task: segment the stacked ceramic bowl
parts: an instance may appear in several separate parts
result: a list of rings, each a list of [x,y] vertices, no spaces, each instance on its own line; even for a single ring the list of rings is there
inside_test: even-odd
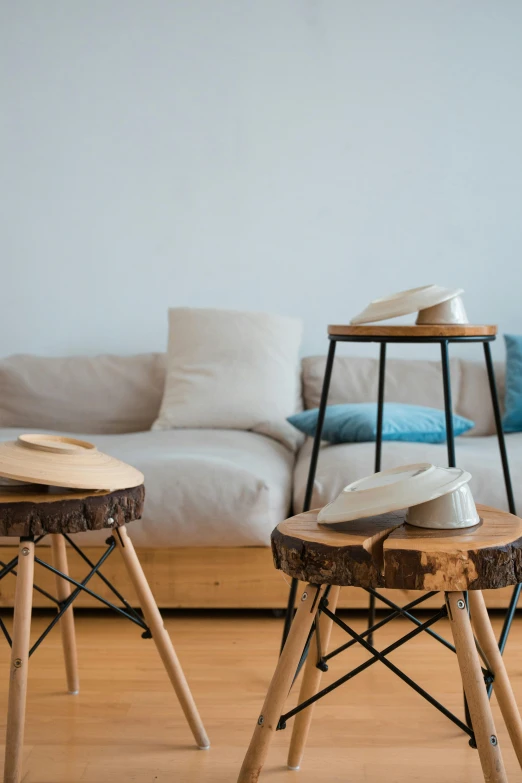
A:
[[[440,529],[465,528],[477,525],[480,521],[469,485],[471,474],[461,469],[437,467],[429,463],[419,463],[399,467],[377,473],[354,482],[345,487],[338,497],[319,511],[318,521],[327,524],[335,524],[378,515],[407,508],[406,522],[417,527]]]
[[[385,320],[418,312],[416,323],[420,325],[439,324],[467,324],[468,320],[461,297],[464,289],[449,289],[436,285],[430,285],[399,292],[383,298],[373,300],[361,313],[351,320],[353,325],[370,323]]]

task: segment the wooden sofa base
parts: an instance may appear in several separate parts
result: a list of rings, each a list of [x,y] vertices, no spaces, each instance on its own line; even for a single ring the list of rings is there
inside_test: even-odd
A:
[[[286,606],[289,578],[274,568],[270,549],[263,547],[243,547],[239,548],[184,548],[138,549],[137,552],[158,604],[161,608],[206,609],[281,609]],[[120,557],[115,552],[101,568],[104,574],[132,604],[138,605]],[[365,608],[368,603],[368,594],[358,588],[342,588],[339,608]],[[488,608],[506,608],[512,592],[512,587],[484,592]],[[0,606],[12,607],[14,599],[15,577],[9,575],[0,580]],[[69,546],[68,548],[70,575],[80,582],[90,569]],[[48,570],[35,565],[35,583],[55,595],[54,575]],[[419,594],[406,591],[382,591],[398,604],[405,604]],[[83,592],[75,603],[76,607],[101,607],[100,603]],[[110,600],[114,598],[106,586],[94,576],[89,586]],[[33,605],[38,608],[54,606],[51,602],[39,593],[33,592]],[[0,547],[0,561],[6,563],[16,554],[16,547]],[[104,547],[88,547],[83,551],[95,563],[104,551]],[[441,596],[435,596],[421,606],[432,608],[441,606]],[[40,558],[50,562],[50,548],[42,546],[38,550]]]

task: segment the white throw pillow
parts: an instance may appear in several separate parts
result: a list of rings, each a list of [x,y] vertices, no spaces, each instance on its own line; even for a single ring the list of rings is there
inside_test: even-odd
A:
[[[297,319],[269,314],[208,309],[174,308],[169,311],[169,337],[165,391],[159,415],[152,429],[193,428],[211,428],[253,430],[275,438],[293,448],[299,443],[298,435],[285,418],[296,410],[300,389],[299,351],[303,324]]]

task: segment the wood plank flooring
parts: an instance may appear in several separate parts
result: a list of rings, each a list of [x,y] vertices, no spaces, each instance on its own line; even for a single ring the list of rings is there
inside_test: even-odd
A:
[[[209,752],[196,749],[151,640],[142,640],[138,628],[103,611],[96,613],[76,613],[81,686],[80,696],[67,696],[59,632],[55,629],[31,659],[23,783],[234,783],[276,661],[283,620],[265,614],[165,612],[167,628],[170,632],[212,742]],[[398,783],[403,781],[473,783],[482,780],[478,756],[457,728],[379,663],[331,694],[317,706],[302,770],[292,773],[285,766],[291,726],[276,735],[261,781],[272,783]],[[391,659],[456,713],[462,715],[462,699],[455,655],[424,634],[391,655]],[[522,705],[522,618],[517,618],[505,657],[516,695]],[[367,658],[366,652],[354,648],[332,660],[325,684]],[[8,676],[8,645],[0,640],[0,737],[4,737]],[[496,704],[494,714],[510,781],[522,779]],[[407,621],[399,619],[377,633],[378,646],[383,647],[413,626]],[[35,614],[32,635],[41,630],[52,615]],[[346,615],[357,629],[364,629],[364,614]],[[346,637],[334,627],[333,644],[341,643]],[[298,693],[295,685],[287,703],[294,704]],[[449,630],[444,620],[436,628],[447,635]],[[498,635],[500,615],[493,622]]]

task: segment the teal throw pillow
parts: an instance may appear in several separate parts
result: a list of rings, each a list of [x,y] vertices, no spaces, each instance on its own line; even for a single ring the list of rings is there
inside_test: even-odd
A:
[[[504,335],[506,347],[506,379],[505,412],[503,419],[503,428],[506,433],[522,431],[522,336]]]
[[[397,403],[385,403],[383,413],[383,441],[405,441],[427,443],[443,443],[446,439],[445,415],[443,410],[420,406]],[[332,443],[367,442],[376,440],[377,419],[377,405],[373,403],[354,403],[327,406],[322,435],[322,440]],[[317,424],[318,408],[298,413],[289,417],[288,421],[299,430],[309,436],[314,436]],[[453,422],[455,437],[469,430],[474,426],[474,422],[457,415],[453,415]]]

